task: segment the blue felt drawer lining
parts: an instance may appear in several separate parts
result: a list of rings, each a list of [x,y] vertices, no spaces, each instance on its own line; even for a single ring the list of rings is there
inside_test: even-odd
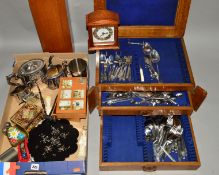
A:
[[[102,139],[103,143],[102,148],[102,154],[103,162],[154,162],[152,142],[145,141],[144,130],[144,125],[146,120],[148,120],[148,117],[138,116],[103,116],[103,135]],[[188,154],[187,158],[182,161],[188,162],[192,162],[197,161],[197,158],[195,148],[189,123],[189,120],[187,116],[180,116],[180,118],[184,132],[183,136],[184,138]],[[177,153],[171,153],[171,156],[177,160]],[[166,162],[170,161],[167,157]]]
[[[120,25],[122,26],[145,25],[166,26],[174,26],[175,24],[175,18],[177,9],[178,1],[179,0],[126,0],[106,0],[106,5],[108,10],[111,10],[118,13],[120,17]]]
[[[104,50],[99,53],[110,55],[114,55],[117,53],[123,56],[131,55],[133,60],[131,65],[132,71],[131,70],[132,77],[131,81],[118,81],[118,79],[111,81],[105,80],[107,81],[101,81],[101,74],[103,71],[103,64],[100,63],[99,68],[100,68],[99,75],[100,79],[100,83],[157,83],[157,80],[151,79],[150,74],[147,68],[145,68],[144,57],[141,46],[135,45],[129,45],[127,41],[143,43],[141,42],[149,42],[153,48],[159,52],[160,56],[160,62],[158,63],[159,67],[160,77],[162,83],[191,83],[190,76],[187,65],[182,44],[180,38],[154,38],[150,39],[144,38],[120,38],[119,40],[120,46],[120,50]],[[141,82],[140,77],[139,64],[143,68],[144,78],[144,82]],[[109,68],[106,73],[109,74]]]

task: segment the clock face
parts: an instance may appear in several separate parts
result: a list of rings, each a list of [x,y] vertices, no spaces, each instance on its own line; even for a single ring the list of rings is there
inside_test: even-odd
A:
[[[93,42],[95,44],[108,44],[112,43],[113,45],[114,41],[114,27],[98,27],[96,28],[92,28]]]

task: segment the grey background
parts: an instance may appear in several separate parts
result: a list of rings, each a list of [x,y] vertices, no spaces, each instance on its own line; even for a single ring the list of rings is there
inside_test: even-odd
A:
[[[214,175],[219,174],[219,166],[218,162],[219,156],[219,136],[218,138],[219,119],[218,112],[219,108],[218,104],[219,98],[218,92],[219,80],[219,61],[218,54],[219,50],[218,46],[219,40],[219,25],[218,21],[219,15],[219,0],[193,0],[190,11],[190,15],[185,36],[186,44],[188,51],[194,76],[197,84],[205,88],[209,93],[206,100],[198,111],[192,115],[192,120],[202,165],[197,171],[159,171],[151,173],[145,173],[140,171],[136,172],[99,172],[98,164],[99,160],[99,127],[100,121],[96,110],[90,115],[89,126],[89,142],[88,165],[88,175],[109,175],[125,175],[158,174],[180,175],[184,174],[193,175],[205,175],[203,174]],[[41,48],[31,16],[27,0],[0,0],[0,87],[0,116],[2,115],[8,91],[8,86],[5,80],[5,76],[11,72],[11,67],[13,60],[13,54],[20,53],[41,52]],[[76,51],[80,51],[87,52],[87,33],[85,27],[85,14],[93,10],[93,0],[68,0],[69,8],[69,14],[71,21]],[[95,64],[94,55],[90,55],[91,85],[93,85],[95,80]]]

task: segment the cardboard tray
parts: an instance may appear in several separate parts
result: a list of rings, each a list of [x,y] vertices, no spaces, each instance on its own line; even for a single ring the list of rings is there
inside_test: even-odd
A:
[[[66,157],[66,161],[48,162],[40,162],[18,163],[20,162],[14,163],[8,163],[4,162],[0,163],[1,171],[6,172],[12,170],[16,174],[22,174],[26,171],[31,171],[35,170],[40,171],[44,171],[50,174],[86,174],[86,170],[87,148],[87,118],[83,119],[78,119],[75,121],[69,121],[73,126],[79,130],[78,144],[79,148],[76,153],[75,153],[67,158]],[[24,62],[31,59],[38,58],[43,59],[48,64],[48,59],[50,55],[54,55],[53,64],[60,63],[64,60],[68,61],[74,58],[84,58],[87,62],[87,54],[78,53],[39,53],[33,54],[29,54],[15,55],[15,63],[13,68],[13,72],[14,71],[18,70],[19,66]],[[10,117],[21,107],[18,102],[17,97],[13,97],[8,95],[4,111],[1,122],[0,127],[3,128],[5,122],[10,121]],[[9,142],[5,135],[4,136],[1,131],[0,136],[1,139],[0,144],[0,154],[1,154],[11,147]],[[49,90],[45,84],[41,84],[40,87],[43,97],[47,96],[49,94],[54,94],[52,101],[54,101],[57,90]],[[37,164],[38,169],[32,168]],[[32,90],[37,92],[37,88]],[[10,87],[10,91],[14,88]]]

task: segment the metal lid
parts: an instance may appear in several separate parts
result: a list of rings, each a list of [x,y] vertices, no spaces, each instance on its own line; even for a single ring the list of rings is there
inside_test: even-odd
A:
[[[18,74],[25,75],[30,75],[40,71],[44,66],[44,61],[40,59],[32,59],[34,60],[30,60],[22,64],[20,68],[19,69]]]

